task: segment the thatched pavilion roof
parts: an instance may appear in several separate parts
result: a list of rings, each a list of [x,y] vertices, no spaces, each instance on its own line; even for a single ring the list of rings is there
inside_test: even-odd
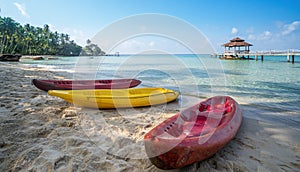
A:
[[[231,41],[227,43],[222,45],[222,46],[229,47],[240,47],[253,46],[253,45],[249,43],[244,41],[245,40],[238,38],[240,37],[237,37],[235,38],[231,40],[229,40]]]

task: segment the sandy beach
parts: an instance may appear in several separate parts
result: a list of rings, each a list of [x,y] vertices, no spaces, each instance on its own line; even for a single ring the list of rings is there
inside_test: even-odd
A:
[[[0,63],[0,113],[0,171],[131,171],[160,171],[145,156],[143,141],[144,134],[161,122],[180,111],[176,102],[147,108],[112,110],[94,110],[75,107],[61,99],[50,96],[31,85],[31,79],[36,78],[61,79],[72,79],[72,73],[54,72],[41,68],[26,67],[17,63]],[[252,119],[244,117],[238,135],[215,155],[207,160],[174,171],[300,171],[300,143],[299,130],[280,124]],[[240,104],[245,116],[251,116],[252,111],[244,104]]]

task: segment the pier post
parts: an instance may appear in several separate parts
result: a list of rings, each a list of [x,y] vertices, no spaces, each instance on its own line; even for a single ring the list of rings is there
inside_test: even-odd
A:
[[[258,59],[258,54],[256,52],[255,56],[256,62]]]
[[[287,62],[290,62],[290,54],[288,49],[287,56]]]
[[[294,63],[294,55],[292,55],[292,63]]]
[[[261,56],[261,61],[265,60],[264,59],[264,56],[262,54]]]

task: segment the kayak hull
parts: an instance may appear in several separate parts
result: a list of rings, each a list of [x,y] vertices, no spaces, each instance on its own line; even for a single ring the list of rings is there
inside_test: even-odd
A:
[[[131,88],[129,89],[110,89],[88,90],[52,90],[48,91],[48,95],[56,96],[62,98],[71,103],[77,106],[93,108],[107,109],[114,108],[140,107],[161,104],[170,102],[176,100],[180,93],[174,91],[162,88]]]
[[[225,146],[236,134],[241,124],[242,118],[242,113],[237,102],[234,101],[231,97],[225,96],[216,96],[193,106],[170,118],[160,124],[147,133],[144,138],[144,141],[146,152],[149,158],[154,165],[161,169],[171,169],[180,168],[213,156],[216,152]]]
[[[140,80],[132,79],[123,79],[103,80],[44,80],[32,79],[32,84],[36,86],[38,88],[45,91],[54,90],[73,90],[94,89],[114,89],[129,88],[134,87],[140,84],[141,82]]]

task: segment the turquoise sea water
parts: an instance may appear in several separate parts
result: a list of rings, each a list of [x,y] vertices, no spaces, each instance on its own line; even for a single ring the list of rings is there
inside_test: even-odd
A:
[[[286,62],[286,57],[272,57],[265,56],[264,61],[246,60],[233,61],[229,60],[219,60],[208,55],[123,55],[125,56],[87,57],[61,57],[57,60],[46,60],[42,61],[24,60],[20,61],[24,65],[45,68],[55,71],[69,72],[71,77],[75,79],[129,78],[136,78],[142,81],[141,87],[147,86],[156,87],[164,87],[176,90],[181,92],[181,100],[185,100],[189,97],[197,97],[201,99],[216,95],[229,95],[242,105],[243,115],[250,118],[272,121],[287,125],[300,130],[300,57],[296,56],[294,64]]]

